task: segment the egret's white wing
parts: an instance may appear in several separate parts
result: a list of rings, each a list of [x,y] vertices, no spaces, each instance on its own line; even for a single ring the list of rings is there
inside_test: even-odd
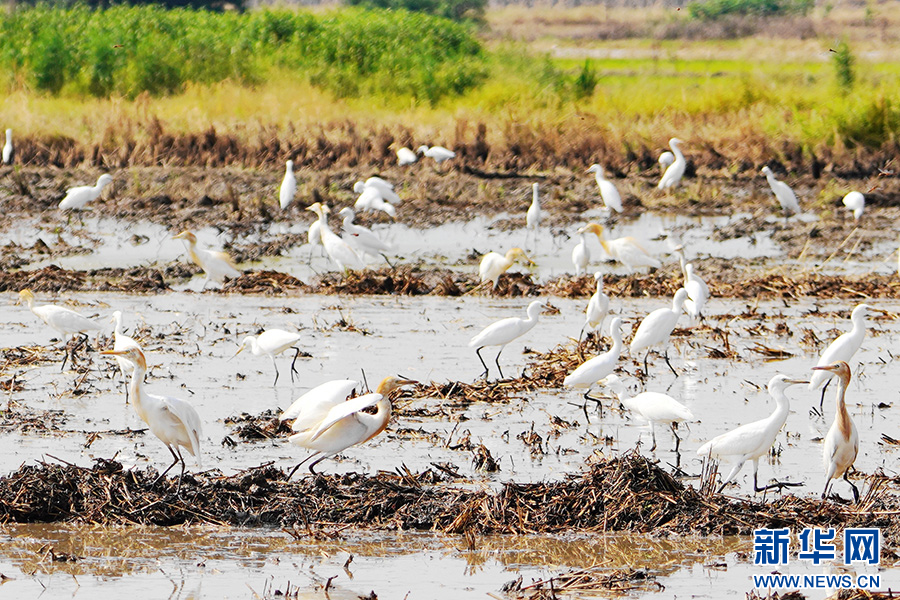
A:
[[[280,416],[280,420],[296,419],[291,427],[295,431],[301,431],[313,427],[321,421],[332,407],[344,401],[351,392],[360,385],[358,381],[352,380],[333,380],[324,383],[310,390],[295,400]]]
[[[310,437],[310,441],[314,441],[321,435],[331,427],[343,419],[349,417],[362,410],[376,405],[383,397],[384,395],[372,392],[346,401],[332,407],[325,418],[315,429]]]

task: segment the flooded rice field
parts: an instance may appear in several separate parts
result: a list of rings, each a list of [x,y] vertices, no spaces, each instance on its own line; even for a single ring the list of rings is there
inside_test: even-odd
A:
[[[610,347],[606,326],[577,347],[593,277],[571,277],[576,227],[560,222],[526,235],[520,213],[475,214],[431,226],[361,219],[393,246],[389,259],[445,282],[420,295],[385,292],[383,279],[400,273],[372,258],[380,288],[339,294],[341,279],[320,249],[305,244],[308,215],[247,228],[197,227],[200,245],[228,249],[246,274],[270,272],[299,280],[294,288],[261,288],[262,294],[227,293],[243,289],[205,283],[199,269],[184,262],[184,245],[158,219],[118,218],[87,212],[62,224],[27,215],[0,233],[5,268],[0,306],[0,474],[0,597],[56,596],[201,598],[356,597],[411,598],[600,596],[723,598],[754,590],[751,575],[769,571],[752,565],[752,528],[877,524],[885,535],[881,567],[847,566],[847,570],[882,574],[882,590],[899,585],[894,550],[900,541],[898,390],[893,373],[900,333],[892,207],[862,223],[804,214],[787,221],[744,205],[732,213],[709,216],[647,212],[611,219],[602,211],[583,212],[579,222],[602,221],[618,236],[633,235],[664,263],[661,269],[630,271],[591,241],[592,266],[608,277],[611,313],[622,318],[626,344],[646,314],[668,305],[682,278],[674,248],[680,245],[714,292],[701,323],[682,315],[667,351],[676,377],[661,356],[651,355],[648,376],[626,347],[615,371],[632,395],[642,391],[667,393],[688,407],[696,419],[679,427],[680,447],[669,427],[657,425],[655,450],[649,425],[623,407],[607,388],[596,386],[593,401],[561,383],[574,366]],[[834,383],[819,414],[819,393],[798,385],[786,390],[792,406],[785,426],[759,466],[759,484],[777,481],[803,485],[755,494],[749,461],[721,497],[697,450],[707,440],[775,410],[765,384],[778,373],[806,380],[826,344],[850,328],[850,310],[861,301],[885,312],[870,313],[866,339],[852,359],[847,408],[859,431],[860,447],[851,477],[863,494],[857,505],[846,481],[835,481],[832,498],[821,504],[823,441],[835,415]],[[75,349],[75,363],[59,370],[66,352],[58,336],[16,299],[27,285],[37,290],[37,304],[60,304],[106,324],[115,310],[148,356],[147,390],[189,400],[201,418],[202,467],[186,453],[189,474],[177,494],[174,479],[151,485],[172,457],[125,400],[125,382],[112,359],[97,352],[112,348],[111,324]],[[302,466],[288,481],[288,474],[309,452],[286,441],[291,432],[276,417],[302,394],[331,379],[358,379],[358,393],[398,373],[419,383],[395,395],[387,431],[318,464],[316,478]],[[494,347],[484,349],[489,379],[468,340],[497,319],[523,315],[535,297],[548,303],[534,329],[504,348],[496,371]],[[496,296],[476,287],[479,255],[520,245],[537,265],[512,267]],[[243,337],[272,327],[299,334],[296,377],[291,374],[292,351],[277,357],[278,381],[270,358],[237,351]],[[113,270],[160,274],[158,284],[125,292],[96,291],[119,276]],[[795,561],[783,573],[843,573],[837,563],[816,567]],[[805,597],[824,597],[835,590],[804,590]],[[726,459],[718,469],[722,478],[733,464]]]

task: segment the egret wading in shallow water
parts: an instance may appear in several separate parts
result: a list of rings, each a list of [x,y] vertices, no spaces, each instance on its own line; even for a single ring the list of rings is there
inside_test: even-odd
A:
[[[6,137],[5,143],[2,150],[2,159],[3,163],[8,165],[14,163],[14,148],[12,138],[12,129],[7,128],[5,133]]]
[[[330,212],[330,208],[326,205],[320,205],[321,209],[325,216],[324,219],[320,216],[310,224],[307,234],[308,242],[310,246],[310,251],[307,264],[311,263],[312,254],[315,247],[319,247],[324,252],[324,248],[322,244],[321,227],[321,223],[323,220],[327,220],[327,216]]]
[[[813,367],[817,374],[823,371],[827,371],[838,378],[839,385],[836,397],[836,412],[834,420],[825,438],[823,445],[823,461],[825,469],[825,484],[821,498],[825,499],[832,480],[841,476],[851,486],[855,502],[859,502],[859,490],[848,478],[849,470],[858,455],[859,443],[858,432],[846,408],[845,395],[851,376],[850,368],[845,361],[839,361],[833,364]]]
[[[238,356],[248,345],[255,356],[268,355],[271,360],[276,373],[273,386],[278,384],[279,372],[275,356],[290,349],[294,350],[294,357],[291,363],[291,379],[293,383],[295,374],[300,375],[294,366],[301,350],[295,346],[301,338],[299,334],[277,329],[268,329],[256,336],[246,336],[234,356]]]
[[[718,490],[719,494],[732,481],[747,460],[752,460],[754,491],[759,492],[774,488],[782,489],[787,486],[799,486],[803,483],[778,482],[759,488],[757,480],[759,458],[768,452],[786,421],[790,410],[790,403],[785,394],[786,387],[796,384],[804,384],[809,382],[790,379],[778,373],[768,382],[768,391],[776,403],[776,410],[767,418],[744,425],[714,438],[699,448],[697,454],[702,457],[717,458],[727,456],[737,457],[737,462]]]
[[[591,233],[596,235],[600,240],[600,235],[597,224],[589,224],[578,229],[576,233],[579,235],[579,242],[572,251],[572,260],[575,270],[576,277],[586,274],[591,257],[590,249],[587,244],[587,234]]]
[[[623,264],[632,272],[638,267],[645,266],[656,268],[661,268],[661,262],[650,255],[635,238],[628,236],[608,240],[604,236],[604,229],[600,224],[590,223],[584,228],[596,234],[604,251],[611,257]]]
[[[850,331],[844,333],[834,340],[821,355],[817,363],[817,367],[831,365],[839,361],[849,362],[861,346],[866,334],[866,318],[868,311],[884,312],[863,304],[858,304],[851,313],[851,320],[852,326]],[[810,379],[809,390],[814,391],[822,387],[819,410],[821,414],[826,389],[834,375],[834,371],[826,370],[817,370]]]
[[[456,157],[455,152],[440,146],[435,146],[429,147],[426,145],[422,145],[417,149],[417,154],[422,154],[427,157],[432,159],[439,164]]]
[[[308,460],[315,458],[308,468],[311,473],[316,474],[314,468],[319,462],[335,455],[352,446],[366,442],[382,432],[388,426],[392,405],[387,395],[400,387],[417,383],[416,381],[398,377],[386,377],[379,384],[375,391],[346,401],[346,394],[341,395],[340,391],[345,388],[349,380],[327,383],[312,390],[297,400],[296,417],[291,427],[295,433],[288,441],[314,452],[295,467],[288,476],[288,480],[298,468]],[[361,411],[371,407],[377,408],[375,415]]]
[[[114,343],[113,350],[118,351],[123,351],[132,348],[141,348],[135,339],[123,333],[122,326],[122,312],[117,310],[113,312],[110,321],[115,323],[113,335],[114,337]],[[120,356],[114,356],[119,370],[125,380],[125,385],[126,405],[129,401],[129,387],[127,377],[133,372],[134,367],[132,362]]]
[[[679,147],[683,142],[677,138],[671,138],[669,142],[670,147],[674,156],[674,160],[666,169],[657,187],[661,190],[673,188],[679,184],[685,172],[687,164],[686,160]],[[662,156],[659,161],[662,162]]]
[[[202,435],[202,427],[199,415],[192,405],[179,398],[150,394],[145,391],[143,382],[147,369],[145,356],[139,346],[120,351],[113,350],[100,352],[101,354],[121,357],[133,363],[131,387],[132,404],[136,413],[148,426],[151,432],[163,442],[174,458],[173,463],[156,478],[154,484],[161,480],[177,463],[182,463],[176,491],[176,496],[179,492],[185,468],[185,462],[180,447],[184,448],[196,458],[198,467],[202,467],[200,448],[200,439]]]
[[[710,296],[710,292],[706,282],[695,273],[691,263],[686,263],[684,266],[685,279],[684,288],[687,292],[688,298],[685,302],[684,308],[688,315],[695,321],[703,317],[702,313],[706,303]]]
[[[865,198],[863,194],[857,191],[851,191],[843,197],[842,202],[847,209],[851,210],[855,219],[857,220],[863,215],[865,204]]]
[[[365,268],[362,261],[352,247],[331,231],[326,219],[327,207],[317,202],[305,209],[318,215],[319,231],[322,245],[332,262],[345,274],[351,269],[360,269]]]
[[[67,209],[80,210],[88,203],[98,198],[105,187],[113,181],[112,175],[104,174],[98,178],[96,185],[92,186],[83,186],[73,187],[66,190],[66,196],[59,202],[59,209]]]
[[[630,351],[633,356],[637,357],[641,351],[646,350],[644,358],[644,377],[648,376],[648,358],[652,349],[659,346],[663,347],[665,362],[676,377],[680,376],[671,364],[667,355],[667,347],[670,336],[675,327],[682,312],[684,303],[687,298],[687,291],[681,287],[674,296],[671,308],[664,308],[656,309],[646,316],[640,324],[630,344]]]
[[[293,171],[293,161],[289,159],[286,163],[286,169],[279,193],[279,200],[281,209],[284,210],[292,203],[296,192],[297,185],[296,178]]]
[[[36,306],[34,293],[29,289],[20,291],[17,303],[25,303],[31,311],[53,329],[61,335],[65,350],[61,371],[63,370],[71,352],[72,363],[75,364],[75,350],[87,340],[86,332],[101,330],[103,326],[91,320],[72,310],[62,307],[51,305]],[[78,334],[82,335],[80,343],[69,352],[66,338],[70,336],[74,337]]]
[[[416,162],[418,158],[417,154],[410,149],[406,147],[401,147],[396,151],[397,159],[397,164],[400,166],[404,166],[412,164]]]
[[[489,369],[480,353],[483,348],[489,346],[500,346],[500,350],[497,354],[495,360],[501,379],[504,377],[499,362],[499,357],[506,345],[530,331],[537,324],[540,311],[546,306],[542,301],[538,300],[530,303],[526,310],[527,318],[510,317],[498,321],[488,326],[470,340],[468,347],[476,347],[476,353],[484,368],[483,376],[487,378],[489,374]]]
[[[768,166],[764,166],[760,172],[765,176],[772,191],[785,213],[786,218],[794,214],[799,214],[801,210],[796,196],[792,189],[785,183],[776,179],[772,171]]]
[[[582,328],[578,340],[579,346],[585,329],[589,328],[596,329],[601,328],[604,321],[609,311],[609,296],[603,292],[603,277],[600,271],[594,273],[594,278],[596,282],[596,289],[590,299],[585,312],[585,323]]]
[[[688,408],[670,396],[665,394],[654,392],[643,392],[631,398],[625,396],[627,390],[625,384],[615,375],[610,375],[602,382],[614,393],[624,407],[650,423],[651,428],[652,442],[651,452],[655,451],[657,445],[655,433],[655,428],[657,424],[669,426],[676,440],[674,452],[678,453],[680,445],[680,438],[677,432],[678,423],[694,420],[694,416]]]
[[[193,232],[184,231],[172,238],[184,241],[189,258],[205,272],[205,278],[201,290],[205,289],[206,285],[211,281],[221,285],[225,283],[226,278],[238,278],[241,274],[234,264],[228,253],[200,248],[197,244],[197,237]]]
[[[588,170],[589,173],[594,173],[600,192],[601,197],[607,210],[613,210],[617,212],[622,212],[622,203],[620,194],[615,185],[605,177],[603,169],[601,165],[594,163]]]
[[[526,246],[528,233],[531,234],[536,245],[540,223],[542,216],[540,204],[539,191],[539,183],[532,183],[532,201],[526,213]]]
[[[609,325],[609,332],[614,344],[609,350],[584,362],[564,378],[564,386],[579,389],[586,389],[583,397],[585,401],[590,400],[596,402],[602,410],[600,400],[590,395],[591,389],[601,380],[612,374],[618,361],[623,346],[621,328],[622,323],[620,317],[613,317]]]
[[[529,265],[534,265],[521,248],[513,247],[504,255],[493,251],[486,254],[481,259],[479,267],[479,274],[481,285],[491,281],[492,289],[496,289],[499,281],[499,277],[505,272],[514,264],[520,261]]]
[[[389,266],[393,267],[385,253],[391,251],[390,245],[384,242],[375,235],[372,231],[367,228],[354,224],[355,215],[352,209],[345,207],[340,210],[338,214],[343,218],[343,230],[344,234],[342,239],[354,248],[358,254],[366,254],[377,257],[380,256],[387,262]]]

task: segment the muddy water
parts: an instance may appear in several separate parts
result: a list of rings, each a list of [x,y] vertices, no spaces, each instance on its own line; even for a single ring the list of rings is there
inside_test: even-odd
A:
[[[150,331],[143,340],[151,368],[147,383],[150,391],[190,399],[204,420],[203,467],[230,473],[270,461],[287,468],[306,455],[303,450],[281,441],[239,442],[234,448],[222,442],[233,434],[226,416],[287,407],[301,392],[332,378],[361,378],[363,369],[371,385],[386,374],[398,372],[421,381],[475,380],[483,369],[466,342],[484,326],[502,317],[523,314],[526,301],[458,298],[227,297],[178,292],[151,297],[84,293],[65,296],[78,311],[104,319],[114,310],[123,310],[128,330]],[[42,583],[59,593],[118,595],[124,589],[183,597],[253,597],[267,586],[285,588],[287,580],[312,596],[317,584],[338,573],[340,582],[332,597],[375,591],[399,598],[411,589],[430,597],[456,597],[461,592],[497,593],[501,585],[521,573],[526,580],[603,562],[596,539],[501,538],[482,542],[487,550],[465,553],[463,540],[411,535],[354,534],[329,547],[258,531],[122,529],[90,531],[59,526],[22,526],[1,528],[0,572],[17,578],[0,587],[0,593],[39,593]],[[587,461],[632,449],[640,440],[642,453],[650,448],[650,429],[606,400],[602,417],[592,403],[584,412],[579,394],[562,390],[543,390],[514,398],[507,404],[456,408],[437,398],[418,398],[403,404],[386,434],[319,466],[330,472],[427,467],[434,462],[449,463],[476,484],[496,488],[504,481],[552,480],[580,470]],[[669,355],[682,376],[675,378],[661,360],[651,360],[651,376],[642,389],[668,392],[688,405],[699,420],[682,433],[681,456],[674,454],[672,433],[660,429],[655,456],[665,465],[679,465],[689,480],[701,470],[694,450],[708,438],[768,414],[774,408],[763,387],[776,371],[806,378],[817,351],[802,342],[807,330],[825,341],[850,325],[832,312],[849,308],[849,302],[761,303],[754,317],[737,317],[749,303],[714,301],[710,306],[711,323],[730,332],[729,343],[737,359],[708,359],[710,348],[723,349],[723,342],[704,331],[678,340]],[[49,430],[4,427],[0,440],[0,471],[9,472],[24,463],[58,459],[88,466],[94,457],[115,457],[126,465],[164,467],[169,459],[164,446],[149,433],[126,434],[143,426],[123,398],[122,387],[105,359],[88,352],[86,373],[59,372],[59,363],[46,362],[5,371],[3,380],[14,374],[25,390],[5,394],[2,407],[19,414],[53,412],[41,420]],[[862,435],[857,467],[864,474],[879,469],[896,476],[897,447],[880,443],[881,434],[900,437],[897,390],[891,375],[899,328],[894,320],[870,319],[870,334],[853,364],[857,375],[849,391],[850,411]],[[822,487],[821,441],[833,414],[833,388],[829,391],[824,419],[808,414],[819,394],[798,386],[788,391],[794,407],[776,446],[779,456],[762,460],[759,480],[779,479],[805,483],[794,493],[818,495]],[[725,588],[741,594],[750,588],[747,559],[719,546],[698,552],[697,547],[723,543],[692,539],[673,542],[672,554],[656,571],[668,597],[690,593],[715,599]],[[500,360],[506,375],[522,373],[528,357],[523,350],[545,351],[578,334],[585,302],[550,298],[560,313],[546,315],[528,336],[507,346]],[[296,329],[304,335],[300,346],[313,357],[298,360],[299,380],[291,384],[288,357],[278,359],[282,379],[273,387],[274,371],[268,358],[244,354],[232,358],[241,337],[262,327]],[[0,330],[5,348],[50,343],[53,334],[9,294],[0,305]],[[462,439],[483,443],[500,463],[499,473],[475,472],[470,451],[452,449]],[[627,331],[647,312],[667,303],[661,299],[620,302],[613,300],[613,310],[625,317]],[[70,565],[40,559],[42,545],[89,558]],[[770,364],[750,350],[757,342],[795,355]],[[752,480],[748,464],[729,493],[750,495]],[[637,392],[637,362],[623,359],[625,381]],[[341,568],[348,552],[355,555],[352,581]],[[759,331],[784,322],[790,335]],[[541,443],[527,446],[522,438],[532,431],[541,437]],[[419,407],[440,417],[404,416]],[[657,544],[643,539],[603,544]],[[633,564],[619,549],[621,557],[607,564]],[[403,577],[413,570],[420,575],[414,585]],[[728,567],[705,567],[715,556]],[[850,496],[845,484],[836,484],[837,493]],[[898,302],[878,307],[900,311]]]

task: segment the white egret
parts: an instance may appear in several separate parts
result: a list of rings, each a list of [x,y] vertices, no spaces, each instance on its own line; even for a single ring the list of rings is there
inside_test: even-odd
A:
[[[595,163],[588,170],[589,173],[594,173],[596,181],[599,187],[601,197],[607,209],[611,209],[617,212],[622,212],[622,204],[621,197],[615,185],[610,181],[605,178],[603,169],[600,165]]]
[[[532,184],[532,201],[526,213],[526,233],[531,232],[536,243],[537,237],[542,216],[539,194],[539,184],[536,182]]]
[[[661,262],[648,253],[635,238],[628,236],[612,239],[606,239],[603,234],[604,228],[600,225],[593,222],[584,227],[596,234],[602,247],[609,256],[625,265],[632,273],[636,267],[645,266],[656,268],[661,268]]]
[[[162,479],[176,464],[181,463],[181,470],[176,491],[176,496],[180,491],[180,487],[185,469],[185,462],[180,449],[184,448],[196,458],[198,467],[202,469],[202,461],[200,451],[200,441],[202,434],[202,427],[199,415],[192,405],[179,398],[149,394],[144,389],[144,378],[147,371],[146,357],[138,346],[119,351],[113,350],[100,352],[101,354],[121,357],[133,363],[131,387],[132,404],[136,413],[148,426],[151,432],[164,443],[174,458],[173,463],[156,478],[154,484]]]
[[[579,228],[576,233],[579,235],[579,243],[573,248],[572,255],[572,261],[575,268],[575,275],[579,276],[586,274],[591,256],[590,250],[587,244],[587,239],[586,234],[593,233],[599,237],[596,230],[589,225]]]
[[[658,159],[658,163],[663,170],[667,169],[670,165],[674,163],[675,159],[675,155],[670,151],[665,151],[660,154]]]
[[[386,260],[389,266],[392,266],[385,253],[391,251],[391,246],[380,239],[369,229],[359,225],[354,224],[355,213],[349,207],[345,207],[340,210],[338,214],[343,217],[343,230],[344,234],[342,239],[355,249],[358,254],[368,254],[372,256],[381,256]]]
[[[360,269],[364,268],[364,264],[356,252],[343,240],[331,231],[326,218],[327,207],[322,207],[324,206],[317,202],[305,209],[318,214],[319,220],[319,228],[322,244],[326,252],[332,261],[337,265],[340,270],[346,274],[350,269]]]
[[[456,153],[446,148],[439,146],[433,146],[429,148],[427,145],[422,145],[417,149],[417,154],[424,154],[424,156],[431,158],[439,164],[456,157]]]
[[[234,264],[231,258],[227,253],[198,247],[196,234],[186,230],[173,237],[184,241],[189,258],[204,271],[206,277],[201,290],[211,281],[223,285],[226,279],[239,277],[241,273]]]
[[[596,329],[601,328],[604,321],[609,311],[609,304],[610,300],[608,296],[603,290],[603,277],[600,271],[594,273],[594,277],[596,282],[596,289],[590,299],[585,312],[585,322],[579,335],[579,345],[585,329],[590,328]]]
[[[855,219],[859,219],[863,213],[865,205],[865,198],[863,194],[857,191],[851,191],[843,197],[842,202],[846,208],[852,211]]]
[[[294,366],[301,350],[295,344],[302,338],[299,334],[277,329],[267,329],[258,335],[244,337],[240,346],[234,356],[238,356],[248,345],[255,356],[268,355],[271,360],[276,373],[273,386],[277,385],[279,374],[275,356],[291,348],[295,351],[291,366],[291,378],[293,383],[294,374],[300,375]]]
[[[803,484],[779,482],[759,488],[757,478],[759,458],[768,452],[786,421],[790,410],[790,403],[784,392],[790,385],[807,383],[807,381],[793,380],[779,373],[768,382],[768,391],[776,403],[775,411],[767,418],[744,425],[714,438],[699,448],[697,454],[702,457],[714,457],[733,456],[737,457],[737,462],[718,490],[719,494],[730,483],[747,460],[752,460],[754,491],[758,492],[777,487],[794,486]]]
[[[322,418],[332,405],[343,402],[354,390],[360,386],[360,382],[353,380],[332,380],[316,386],[296,399],[278,418],[282,421],[296,419],[301,414],[310,415],[313,405],[325,405],[329,407],[322,414]],[[319,417],[316,421],[322,420]]]
[[[140,347],[137,341],[133,338],[123,333],[122,328],[122,312],[117,310],[113,312],[110,321],[115,323],[113,335],[114,337],[114,343],[113,350],[118,351],[123,351],[130,348]],[[121,373],[125,379],[126,403],[129,401],[129,394],[127,376],[133,372],[134,367],[132,362],[120,356],[115,356],[116,362]]]
[[[495,361],[501,378],[503,378],[502,370],[499,364],[499,357],[506,345],[530,331],[537,323],[541,309],[545,306],[543,301],[537,300],[530,303],[526,310],[527,318],[512,317],[499,320],[488,326],[470,340],[468,347],[476,347],[476,353],[485,369],[483,376],[487,378],[489,374],[489,369],[480,352],[485,346],[500,346],[500,350],[496,356]]]
[[[311,262],[312,255],[314,247],[318,246],[324,250],[322,243],[321,228],[322,219],[320,218],[313,221],[309,226],[307,234],[308,242],[310,245],[310,250],[308,263]],[[320,205],[322,210],[326,216],[324,220],[327,220],[327,216],[330,212],[330,208],[326,205]]]
[[[356,182],[354,185],[354,191],[358,193],[362,192],[363,188],[373,188],[379,191],[382,199],[392,204],[398,204],[403,201],[396,192],[394,184],[378,176],[371,176],[363,182]]]
[[[841,477],[851,486],[855,502],[859,502],[859,492],[855,484],[850,481],[848,477],[849,470],[858,455],[859,445],[859,437],[858,432],[846,408],[845,395],[851,376],[850,368],[846,362],[840,361],[833,364],[813,367],[817,374],[825,370],[838,377],[839,385],[836,397],[837,408],[834,420],[825,438],[823,446],[823,460],[826,473],[826,482],[821,497],[825,499],[832,479]]]
[[[36,306],[34,293],[29,289],[20,291],[17,303],[24,302],[32,312],[62,336],[66,349],[61,369],[63,371],[69,356],[69,352],[67,348],[66,338],[70,336],[75,337],[78,333],[83,335],[82,342],[87,339],[86,332],[100,330],[104,327],[74,311],[67,308],[51,305]],[[72,361],[75,362],[74,348],[72,354]]]
[[[397,157],[399,166],[404,166],[412,164],[416,162],[418,158],[417,154],[408,148],[406,147],[400,147],[396,152]]]
[[[614,343],[609,350],[584,362],[564,378],[564,386],[579,389],[585,389],[584,399],[594,401],[600,406],[599,400],[589,395],[592,387],[612,373],[621,354],[623,346],[621,328],[622,320],[618,317],[613,317],[609,325],[609,333]]]
[[[332,393],[319,396],[304,395],[305,401],[292,425],[294,433],[288,441],[315,452],[296,466],[288,478],[307,460],[316,457],[308,468],[311,473],[316,474],[314,467],[320,462],[352,446],[366,442],[385,430],[390,420],[391,404],[388,396],[393,390],[418,382],[400,377],[386,377],[379,384],[375,392],[347,400]],[[361,411],[371,407],[377,408],[375,415]]]
[[[297,186],[296,178],[293,171],[293,160],[289,160],[285,162],[286,168],[284,177],[280,187],[279,196],[280,206],[283,211],[293,202]]]
[[[14,148],[12,138],[12,129],[7,128],[5,132],[6,138],[5,143],[2,150],[2,160],[4,164],[12,164],[14,160]]]
[[[497,287],[500,275],[508,270],[516,261],[522,261],[530,265],[534,264],[527,256],[521,248],[515,247],[509,250],[505,255],[493,251],[484,255],[480,261],[479,270],[480,282],[483,284],[490,281],[494,289]]]
[[[671,371],[678,377],[678,373],[671,364],[667,355],[667,347],[670,336],[675,327],[682,312],[684,303],[687,298],[687,291],[683,288],[679,288],[674,297],[671,308],[660,308],[653,311],[645,317],[638,327],[630,344],[630,351],[633,356],[638,356],[641,351],[646,350],[644,358],[644,376],[648,375],[647,361],[651,350],[655,347],[660,346],[664,347],[664,358]]]
[[[682,178],[685,172],[687,164],[684,156],[679,147],[683,140],[676,138],[670,138],[669,145],[674,155],[674,160],[666,169],[657,187],[661,190],[671,188],[677,186]]]
[[[379,210],[384,212],[394,219],[396,216],[396,209],[392,204],[386,201],[381,190],[374,186],[368,186],[363,182],[356,182],[353,188],[355,192],[360,194],[353,207],[358,211],[364,210],[373,211]]]
[[[680,445],[680,438],[677,433],[677,426],[679,422],[694,421],[694,416],[688,408],[670,396],[665,394],[654,392],[643,392],[631,398],[625,396],[627,391],[626,386],[615,374],[609,376],[602,382],[614,392],[621,403],[629,410],[650,423],[653,446],[649,449],[652,453],[657,447],[655,428],[657,424],[665,424],[669,426],[676,440],[674,452],[678,453]]]
[[[785,183],[776,179],[772,171],[768,166],[764,166],[761,172],[766,178],[772,191],[785,213],[785,217],[802,212],[796,196],[792,189]]]
[[[73,187],[66,190],[66,196],[59,202],[59,209],[81,209],[88,203],[98,198],[105,187],[113,181],[112,175],[104,174],[99,177],[96,186],[83,186]]]
[[[710,292],[706,282],[695,273],[691,262],[684,265],[685,281],[684,288],[687,292],[688,298],[685,302],[685,310],[690,317],[695,321],[702,316],[702,312],[706,303],[710,296]]]
[[[850,331],[843,333],[830,344],[821,355],[816,365],[816,367],[830,365],[839,361],[849,362],[861,346],[866,334],[866,320],[867,312],[877,310],[865,304],[858,304],[851,313],[851,320],[852,326]],[[824,402],[825,390],[835,374],[828,370],[817,370],[810,379],[809,390],[814,391],[822,387],[820,402],[820,413]]]

